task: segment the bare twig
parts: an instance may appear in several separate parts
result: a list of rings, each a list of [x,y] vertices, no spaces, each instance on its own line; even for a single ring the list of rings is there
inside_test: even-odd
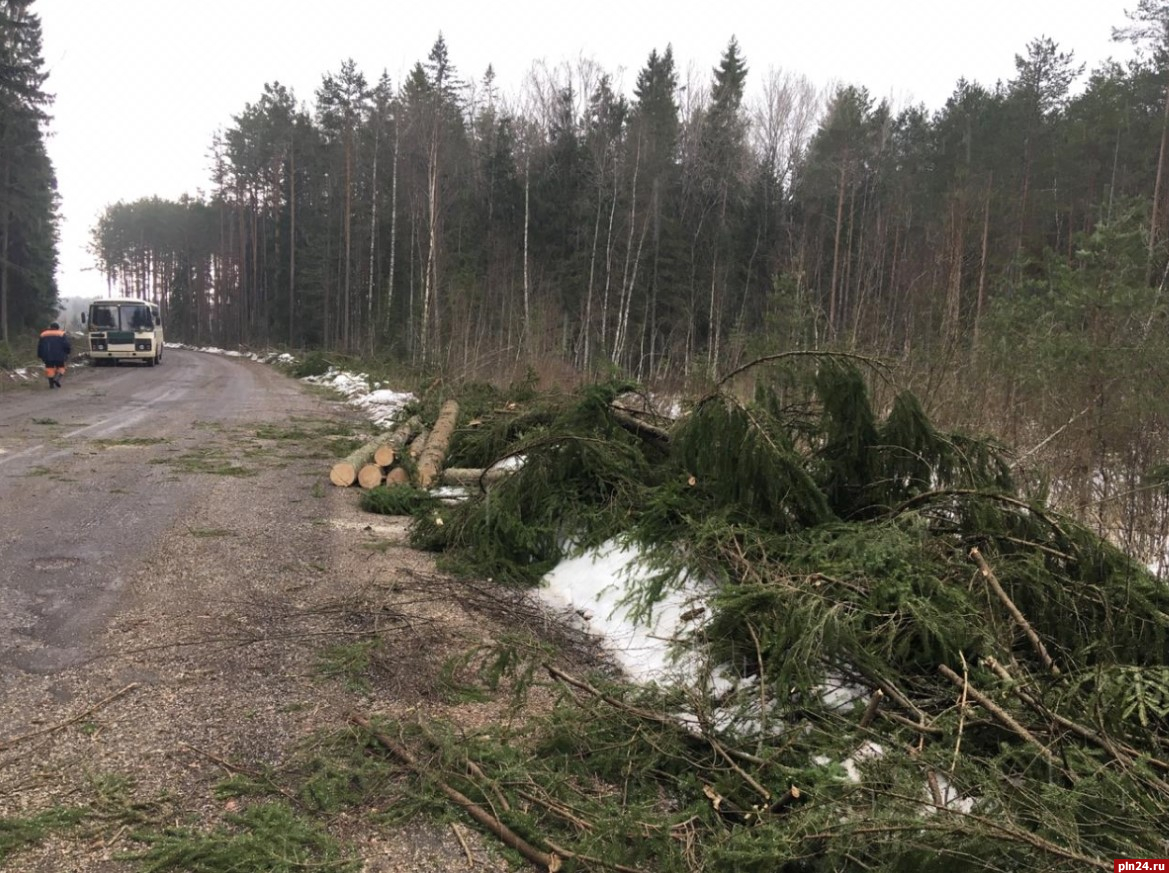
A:
[[[86,718],[107,705],[138,687],[136,682],[128,685],[78,714],[62,722],[5,740],[0,742],[0,750],[6,750],[23,741],[59,731]]]
[[[481,780],[494,795],[499,803],[501,808],[506,812],[510,811],[510,805],[506,797],[499,789],[497,785],[493,781],[489,779],[479,765],[473,761],[467,758],[466,763],[468,769],[477,779]]]
[[[467,858],[469,868],[474,868],[475,864],[475,859],[459,827],[457,822],[451,822],[451,829],[462,848]]]
[[[566,858],[578,860],[588,863],[609,868],[624,873],[643,873],[637,868],[630,867],[596,857],[573,852],[550,841],[547,841],[550,848],[559,855]]]
[[[884,710],[880,710],[878,714],[882,719],[890,721],[915,731],[922,734],[931,735],[940,735],[944,734],[944,729],[922,722],[916,722],[898,714]]]
[[[1015,622],[1028,638],[1041,661],[1054,676],[1060,676],[1061,672],[1047,651],[1041,639],[1035,630],[1005,591],[994,573],[985,559],[977,548],[971,548],[970,555],[977,564],[983,577],[1010,613]]]
[[[553,873],[561,868],[561,859],[557,854],[545,852],[533,846],[482,807],[440,779],[435,779],[434,783],[439,790],[497,837],[506,845],[520,853],[523,857]],[[356,713],[350,713],[349,721],[365,730],[385,748],[397,757],[418,775],[425,775],[423,765],[401,744],[376,729],[369,720]]]
[[[869,727],[877,715],[884,692],[878,688],[873,693],[870,698],[858,726],[863,729]]]
[[[681,724],[667,716],[647,710],[634,707],[608,695],[584,681],[570,675],[550,664],[544,664],[545,668],[554,678],[586,692],[591,695],[620,710],[641,719],[681,729]],[[766,801],[770,802],[771,793],[734,762],[735,757],[755,763],[766,763],[756,756],[723,747],[715,738],[703,731],[702,736],[721,757]]]
[[[770,362],[782,359],[798,357],[837,358],[856,361],[872,366],[876,371],[888,370],[888,365],[876,358],[847,353],[810,350],[796,350],[763,356],[746,363],[723,375],[716,384],[716,389],[720,388],[727,382],[739,374],[764,363]]]
[[[206,758],[229,772],[242,774],[263,783],[284,796],[295,804],[299,806],[300,802],[293,794],[280,786],[267,776],[244,766],[235,764],[187,742],[182,742],[184,747]]]
[[[540,797],[530,792],[520,789],[515,789],[519,796],[541,807],[552,814],[569,822],[582,831],[593,831],[595,826],[590,822],[582,818],[564,804],[545,798]]]
[[[927,783],[935,806],[942,807],[946,806],[944,797],[941,791],[936,771],[931,768],[927,773]]]
[[[1008,713],[975,688],[965,679],[943,664],[937,668],[942,674],[994,716],[998,722],[1038,750],[1044,759],[1054,766],[1063,769],[1061,763],[1051,751],[1033,734]],[[1070,780],[1075,782],[1078,777],[1070,771],[1064,770]]]

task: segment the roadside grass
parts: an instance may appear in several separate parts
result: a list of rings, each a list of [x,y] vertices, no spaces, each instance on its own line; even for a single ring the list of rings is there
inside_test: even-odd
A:
[[[367,542],[361,543],[361,548],[371,552],[383,555],[396,544],[392,541],[387,539],[377,539]]]
[[[295,418],[286,423],[263,423],[255,427],[249,435],[259,442],[261,452],[271,452],[271,443],[282,444],[279,449],[280,456],[284,461],[301,460],[316,460],[344,457],[365,443],[366,437],[359,434],[357,426],[353,423],[338,420]]]
[[[149,463],[170,465],[176,470],[181,472],[243,477],[254,476],[254,471],[236,464],[234,460],[227,458],[221,451],[214,449],[206,449],[187,453],[171,458],[152,459]]]
[[[127,438],[105,439],[95,439],[91,441],[92,445],[102,448],[127,447],[137,447],[155,445],[169,442],[168,439],[160,437],[125,437]]]
[[[309,394],[323,399],[335,401],[344,401],[348,399],[342,392],[331,387],[323,385],[318,385],[310,383],[304,383],[304,388]]]
[[[341,679],[348,690],[365,694],[370,688],[370,673],[374,657],[381,646],[381,641],[375,638],[349,643],[337,644],[324,648],[320,653],[317,660],[317,672],[324,677]]]

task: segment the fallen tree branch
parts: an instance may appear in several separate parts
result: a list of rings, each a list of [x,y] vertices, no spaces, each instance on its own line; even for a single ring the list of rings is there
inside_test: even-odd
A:
[[[637,868],[629,867],[615,862],[607,861],[604,859],[573,852],[562,847],[548,840],[548,845],[559,855],[569,859],[579,860],[587,863],[605,867],[624,873],[643,873]]]
[[[635,433],[650,437],[662,443],[668,443],[671,438],[670,434],[667,430],[643,421],[615,407],[610,406],[610,413],[621,426]]]
[[[1029,639],[1036,653],[1046,668],[1055,676],[1060,676],[1061,672],[1047,651],[1038,634],[1003,588],[997,577],[977,547],[970,549],[970,556],[978,565],[981,574],[991,588],[1010,613],[1015,622]]]
[[[889,370],[888,365],[876,358],[849,353],[812,350],[796,350],[763,356],[748,362],[722,376],[715,385],[716,391],[733,378],[743,372],[761,364],[786,358],[801,357],[811,357],[853,360],[869,365],[879,372]]]
[[[561,860],[558,854],[545,852],[533,846],[482,807],[440,779],[434,778],[434,783],[447,797],[465,810],[470,816],[496,836],[506,845],[520,853],[527,860],[553,873],[561,868]],[[418,776],[426,775],[423,767],[405,747],[376,729],[370,721],[357,713],[351,713],[348,718],[350,722],[366,731],[380,744],[398,758]]]
[[[246,767],[232,763],[214,754],[193,745],[188,742],[182,742],[184,747],[206,758],[229,772],[241,774],[263,783],[287,798],[296,805],[301,806],[300,801],[292,793],[278,785],[270,778],[261,773]]]
[[[62,722],[0,742],[0,751],[6,750],[23,741],[37,737],[54,733],[80,721],[122,696],[139,687],[139,683],[134,682],[128,685],[78,714]]]
[[[1057,857],[1083,864],[1106,871],[1114,870],[1113,862],[1085,855],[1059,845],[1036,834],[995,818],[965,811],[950,806],[935,806],[938,810],[955,817],[977,823],[998,834],[1005,839],[1024,844]],[[919,818],[913,822],[869,825],[853,827],[846,823],[830,829],[808,835],[806,839],[811,840],[831,838],[843,834],[854,835],[889,835],[908,832],[915,833],[925,831],[952,832],[955,828],[945,822]],[[877,791],[881,795],[906,802],[934,806],[932,802],[890,791]]]
[[[681,730],[682,726],[678,721],[662,714],[629,705],[597,689],[585,681],[572,676],[550,664],[545,663],[544,667],[554,678],[583,691],[617,709],[635,717]],[[732,759],[736,757],[761,766],[766,765],[766,761],[754,755],[734,749],[727,749],[704,730],[700,737],[710,745],[714,752],[723,758],[765,801],[770,802],[772,794],[756,780],[740,768]]]
[[[1049,709],[1033,696],[1024,690],[1005,668],[993,656],[987,656],[982,659],[984,664],[1010,685],[1016,696],[1040,716],[1051,720],[1083,739],[1095,744],[1109,753],[1123,766],[1130,767],[1139,759],[1162,771],[1169,771],[1169,763],[1151,756],[1146,752],[1141,752],[1123,743],[1118,744],[1102,733]],[[1158,789],[1169,793],[1169,783],[1152,775],[1147,777]]]
[[[463,849],[467,859],[469,868],[473,868],[475,864],[475,859],[457,823],[452,821],[450,825],[453,833]]]
[[[874,691],[869,700],[865,710],[859,723],[859,727],[863,729],[869,727],[876,716],[885,693],[879,688]]]
[[[1031,732],[1008,713],[947,666],[943,664],[938,667],[939,672],[994,716],[1000,724],[1037,749],[1047,762],[1063,771],[1073,783],[1078,777],[1073,773],[1065,769],[1053,753]]]

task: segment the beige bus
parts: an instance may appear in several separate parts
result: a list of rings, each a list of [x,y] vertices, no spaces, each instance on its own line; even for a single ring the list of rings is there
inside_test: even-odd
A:
[[[96,366],[112,366],[123,360],[140,360],[151,366],[162,363],[164,344],[163,326],[158,305],[144,300],[132,298],[104,298],[93,300],[89,307],[88,316],[81,317],[86,324],[90,356]]]

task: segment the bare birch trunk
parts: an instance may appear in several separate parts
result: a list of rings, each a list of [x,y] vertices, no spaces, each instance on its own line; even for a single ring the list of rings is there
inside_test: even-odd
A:
[[[295,144],[290,142],[290,221],[289,244],[289,287],[288,291],[289,347],[294,347],[295,327],[294,309],[295,299],[296,251],[296,177]]]
[[[428,247],[423,284],[422,323],[420,334],[422,363],[429,363],[431,353],[430,334],[430,316],[432,304],[435,311],[435,328],[436,334],[438,329],[438,308],[436,278],[437,215],[438,206],[437,199],[438,172],[437,150],[437,121],[432,132],[430,147],[428,151]]]
[[[530,155],[525,151],[524,182],[524,218],[523,241],[523,323],[520,344],[520,352],[524,350],[530,342],[530,287],[529,254],[530,208]]]
[[[609,294],[611,289],[613,244],[613,232],[618,196],[618,179],[619,175],[617,166],[615,163],[613,194],[608,222],[606,246],[605,282],[601,309],[602,313],[600,339],[602,352],[608,355],[609,351],[607,343],[608,338],[607,329],[609,306]]]
[[[618,358],[624,351],[624,347],[628,342],[628,325],[631,308],[633,292],[636,282],[645,239],[649,228],[649,222],[648,217],[643,223],[642,231],[640,235],[627,290],[623,296],[624,300],[619,322],[620,347],[617,351]]]
[[[397,206],[400,133],[399,126],[395,120],[395,131],[391,191],[391,217],[389,267],[385,311],[385,321],[388,330],[392,316],[392,305],[395,276],[397,228],[398,215]]]
[[[613,348],[611,359],[614,363],[618,362],[624,341],[625,324],[621,314],[625,308],[625,297],[627,289],[631,289],[629,278],[630,266],[630,260],[633,253],[633,243],[636,224],[637,206],[637,187],[640,164],[640,140],[635,156],[635,163],[633,175],[629,224],[629,229],[622,280],[622,285],[618,309],[618,322],[615,326]]]
[[[377,230],[377,215],[378,193],[377,183],[378,173],[378,152],[380,140],[380,126],[375,126],[375,137],[372,160],[371,175],[371,195],[370,239],[367,290],[366,322],[365,327],[368,332],[368,348],[372,353],[376,333],[374,315],[375,281],[375,261]]]
[[[988,253],[990,204],[993,179],[993,173],[988,180],[984,208],[984,218],[981,245],[978,289],[973,328],[973,355],[977,357],[980,340],[981,319],[985,303],[985,295]]]

